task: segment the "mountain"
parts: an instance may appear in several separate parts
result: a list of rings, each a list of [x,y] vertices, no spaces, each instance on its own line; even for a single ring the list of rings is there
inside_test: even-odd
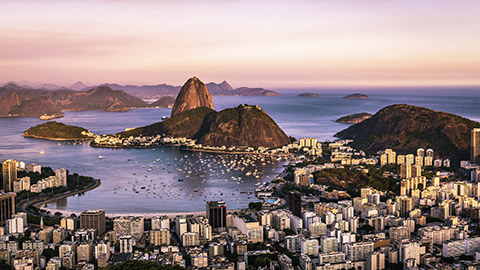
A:
[[[60,105],[61,109],[77,111],[90,110],[115,111],[127,111],[133,107],[145,107],[148,105],[141,99],[130,95],[121,90],[113,90],[107,86],[99,86],[88,91],[76,92],[70,95],[66,101],[61,103]]]
[[[212,109],[214,109],[212,97],[209,91],[203,82],[201,82],[198,78],[194,77],[188,80],[182,87],[179,93],[176,98],[175,102],[172,109],[171,116],[173,116],[189,110],[201,107],[206,107]]]
[[[296,96],[300,97],[319,97],[319,95],[314,93],[302,93]]]
[[[6,96],[2,99],[0,101],[0,116],[7,116],[9,115],[12,108],[21,104],[21,99],[19,95],[15,92],[12,93]]]
[[[80,81],[77,82],[67,88],[70,89],[78,91],[88,88],[89,87]]]
[[[162,97],[156,101],[150,104],[149,103],[149,107],[153,107],[168,108],[172,108],[175,102],[175,97],[169,96],[166,96]]]
[[[173,116],[163,121],[147,126],[137,128],[124,132],[119,133],[120,137],[138,136],[142,135],[147,136],[157,135],[157,134],[176,137],[195,138],[199,136],[199,132],[205,117],[209,114],[216,112],[208,107],[199,107]]]
[[[234,90],[230,85],[228,82],[224,81],[223,82],[219,84],[212,82],[206,84],[207,89],[209,90],[212,95],[228,95],[228,93]]]
[[[473,128],[480,127],[480,123],[472,121],[457,115],[433,110],[427,108],[404,104],[394,105],[383,108],[370,118],[358,124],[353,125],[335,135],[337,137],[347,139],[354,139],[353,146],[357,148],[372,152],[387,148],[391,148],[400,153],[414,153],[417,148],[432,148],[442,158],[450,157],[453,160],[452,164],[457,164],[461,160],[468,160],[470,147],[470,133]]]
[[[22,99],[20,97],[16,92],[11,93],[0,100],[0,116],[16,116],[39,117],[44,115],[48,115],[50,116],[55,115],[56,117],[63,116],[62,112],[53,102],[48,96],[41,96],[32,98]]]
[[[113,89],[118,90],[122,90],[128,93],[128,94],[136,96],[142,98],[158,98],[169,95],[173,96],[177,95],[181,87],[179,86],[174,86],[166,84],[150,85],[145,85],[141,86],[131,85],[107,84],[102,84],[103,86],[107,86]]]
[[[50,121],[42,124],[37,125],[28,129],[29,130],[24,131],[23,136],[25,137],[45,139],[54,140],[77,140],[88,139],[93,138],[88,135],[89,131],[83,128],[75,126],[68,125],[54,121]]]
[[[372,114],[363,112],[365,113],[358,113],[345,116],[342,117],[334,121],[340,123],[352,124],[356,124],[361,122],[372,117]]]
[[[366,99],[370,98],[366,95],[358,93],[353,93],[355,94],[351,94],[343,97],[343,98],[348,99]]]
[[[139,98],[130,95],[120,90],[112,90],[111,88],[103,86],[94,88],[87,91],[61,90],[49,91],[51,90],[24,88],[14,84],[8,84],[3,87],[0,87],[0,98],[5,97],[13,93],[15,93],[23,99],[31,98],[37,98],[43,96],[49,97],[54,104],[59,108],[63,110],[85,111],[90,110],[115,111],[126,111],[134,107],[147,107],[148,104]]]
[[[138,136],[142,135],[149,136],[160,134],[169,136],[196,139],[199,143],[209,146],[250,146],[279,147],[288,144],[290,141],[288,137],[274,121],[258,106],[241,105],[235,108],[227,109],[217,112],[207,107],[200,107],[177,114],[164,121],[147,126],[119,133],[120,137]]]
[[[231,146],[262,147],[276,148],[288,144],[290,141],[288,137],[274,121],[258,106],[240,105],[240,106],[223,110],[219,112],[206,115],[199,133],[198,137],[201,144],[212,146]]]

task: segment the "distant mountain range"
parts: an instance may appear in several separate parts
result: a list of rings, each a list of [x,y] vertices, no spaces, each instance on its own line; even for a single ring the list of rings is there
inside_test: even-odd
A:
[[[145,99],[157,99],[164,96],[176,96],[179,92],[182,86],[175,86],[166,84],[148,85],[122,85],[114,83],[106,83],[98,85],[99,86],[107,86],[114,90],[122,90],[131,95]],[[209,82],[206,85],[211,94],[215,96],[279,96],[280,94],[274,91],[261,88],[249,88],[247,87],[233,88],[228,82],[224,81],[220,83]],[[72,85],[68,86],[63,86],[52,84],[36,84],[24,81],[20,82],[9,82],[3,86],[14,85],[24,89],[32,89],[49,91],[64,90],[69,90],[82,91],[89,90],[96,87],[97,85],[87,85],[79,81]]]

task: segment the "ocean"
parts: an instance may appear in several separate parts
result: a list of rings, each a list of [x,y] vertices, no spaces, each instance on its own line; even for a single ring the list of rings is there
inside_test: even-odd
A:
[[[72,173],[77,173],[101,179],[102,183],[97,189],[50,204],[49,208],[73,211],[102,208],[108,213],[163,213],[197,211],[205,211],[205,201],[221,199],[225,200],[229,209],[238,209],[247,207],[249,202],[256,201],[254,194],[249,194],[257,183],[273,180],[274,176],[283,170],[283,162],[255,160],[247,165],[237,165],[242,157],[236,156],[182,151],[175,147],[164,147],[152,149],[112,149],[92,148],[87,145],[74,145],[69,143],[25,138],[21,136],[24,130],[43,122],[37,118],[23,117],[0,118],[0,160],[11,159],[21,160],[27,163],[36,163],[54,168],[66,168]],[[334,139],[334,134],[350,125],[332,122],[340,117],[350,114],[364,112],[374,113],[388,105],[405,103],[457,114],[475,121],[480,121],[480,96],[455,96],[454,92],[448,95],[384,95],[380,93],[370,94],[370,100],[351,100],[342,98],[343,94],[323,94],[315,98],[301,98],[292,93],[285,93],[277,97],[245,97],[217,96],[213,98],[216,111],[242,104],[260,105],[279,125],[289,136],[298,137],[315,137],[322,141]],[[127,112],[65,112],[65,117],[55,120],[67,124],[81,126],[97,134],[111,134],[133,127],[146,125],[161,121],[161,116],[170,116],[170,109],[137,109]],[[259,177],[244,175],[248,171],[252,172],[256,169]],[[106,156],[100,160],[98,156]]]

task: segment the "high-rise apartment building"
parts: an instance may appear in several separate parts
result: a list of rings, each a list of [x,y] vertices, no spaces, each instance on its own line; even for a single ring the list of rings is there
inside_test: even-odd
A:
[[[213,230],[217,232],[221,232],[226,231],[226,216],[227,210],[225,202],[221,201],[208,201],[206,205],[206,215]]]
[[[297,191],[291,191],[289,194],[289,208],[292,213],[296,216],[301,217],[301,193]]]
[[[81,213],[80,218],[80,228],[89,228],[96,229],[99,235],[103,234],[105,232],[106,222],[105,214],[105,210],[101,209],[97,209],[99,210],[87,210]]]
[[[15,213],[15,193],[12,192],[8,193],[4,193],[0,192],[0,225],[2,226],[6,225],[6,221],[12,217]]]
[[[2,162],[2,177],[3,175],[2,189],[6,192],[12,192],[13,190],[13,184],[17,179],[17,164],[16,160],[6,160]]]
[[[473,128],[471,132],[471,153],[470,162],[474,164],[480,164],[480,128]]]

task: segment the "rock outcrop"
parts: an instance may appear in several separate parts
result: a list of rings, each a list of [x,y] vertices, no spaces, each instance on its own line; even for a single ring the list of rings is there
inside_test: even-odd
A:
[[[196,108],[205,107],[212,109],[214,109],[212,97],[205,84],[195,77],[188,80],[183,86],[180,91],[175,101],[174,105],[172,109],[171,116],[174,116],[179,114]]]
[[[15,92],[12,93],[6,96],[2,99],[0,101],[0,116],[8,116],[12,108],[21,104],[21,99],[19,95]]]

